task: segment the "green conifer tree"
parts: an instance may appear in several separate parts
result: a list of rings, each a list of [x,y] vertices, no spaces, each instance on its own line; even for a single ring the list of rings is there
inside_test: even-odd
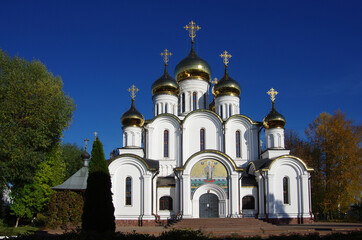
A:
[[[111,181],[108,169],[108,165],[104,155],[103,146],[97,136],[93,144],[89,168],[89,173],[87,183],[87,188],[85,192],[85,200],[82,218],[82,228],[86,233],[98,236],[105,236],[105,234],[114,233],[115,229],[114,206],[113,207],[111,188]]]

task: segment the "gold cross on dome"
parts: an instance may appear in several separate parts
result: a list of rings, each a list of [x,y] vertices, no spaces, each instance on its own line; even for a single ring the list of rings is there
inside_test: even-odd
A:
[[[85,151],[87,151],[87,143],[89,140],[87,138],[84,140],[85,144]]]
[[[132,85],[131,88],[128,89],[128,90],[131,94],[131,98],[134,100],[136,96],[136,93],[140,90],[134,85]]]
[[[216,84],[218,83],[218,79],[215,77],[213,81],[210,82],[215,85]]]
[[[275,100],[275,96],[279,93],[273,89],[275,88],[271,88],[267,93],[270,97],[270,98],[272,101],[273,103]]]
[[[196,24],[195,22],[191,21],[190,20],[189,24],[184,27],[188,32],[189,30],[189,36],[192,40],[193,43],[194,41],[195,36],[196,38],[196,31],[200,30],[202,28],[197,25]]]
[[[233,56],[226,51],[224,51],[221,55],[220,53],[220,57],[223,58],[223,63],[224,61],[225,66],[227,66],[229,62],[229,58],[230,58]]]
[[[171,55],[173,54],[166,49],[161,53],[161,56],[163,56],[164,61],[166,65],[167,65],[167,64],[169,61],[169,56],[173,56]]]

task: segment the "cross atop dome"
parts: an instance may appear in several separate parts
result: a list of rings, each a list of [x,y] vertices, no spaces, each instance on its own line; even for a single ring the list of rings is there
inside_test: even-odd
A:
[[[275,88],[271,88],[267,93],[270,97],[271,101],[274,102],[275,100],[275,96],[279,93],[273,89]]]
[[[213,81],[210,82],[215,85],[216,84],[218,83],[218,79],[215,77]]]
[[[200,30],[202,28],[197,25],[196,24],[195,22],[191,21],[190,20],[189,24],[184,27],[189,33],[189,37],[192,39],[192,43],[194,43],[194,39],[196,36],[196,31]]]
[[[229,60],[230,57],[231,59],[232,55],[230,54],[226,51],[225,51],[221,54],[220,55],[221,59],[222,58],[225,65],[226,66],[228,66]]]
[[[136,96],[136,93],[140,90],[134,85],[132,85],[131,88],[130,88],[127,90],[131,93],[131,97],[133,101],[134,100]]]
[[[89,140],[89,139],[86,138],[84,141],[85,143],[85,152],[87,152],[87,144]]]
[[[169,60],[169,56],[173,56],[171,55],[173,54],[166,49],[161,53],[161,57],[162,55],[166,66],[167,65],[168,65]]]

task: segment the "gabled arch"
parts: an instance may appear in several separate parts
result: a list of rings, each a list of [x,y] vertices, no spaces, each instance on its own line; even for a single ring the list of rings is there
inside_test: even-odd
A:
[[[149,166],[149,164],[142,158],[137,155],[133,154],[122,154],[118,156],[109,164],[111,165],[108,166],[111,177],[113,175],[114,175],[117,170],[120,167],[127,164],[135,166],[140,172],[141,174],[145,174],[148,171],[154,171],[158,170],[154,167]]]

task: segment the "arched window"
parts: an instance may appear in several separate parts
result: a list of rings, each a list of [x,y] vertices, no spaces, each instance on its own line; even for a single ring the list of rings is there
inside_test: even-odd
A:
[[[206,150],[205,149],[205,131],[204,129],[200,129],[200,151]]]
[[[240,130],[236,131],[236,137],[235,135],[236,139],[236,157],[239,158],[241,157],[241,150],[240,135],[240,131],[238,131]]]
[[[126,195],[125,204],[126,205],[132,205],[132,179],[131,177],[127,177],[126,180],[126,192],[125,197]]]
[[[229,108],[229,117],[233,116],[232,115],[232,105],[230,103]]]
[[[168,113],[168,104],[165,104],[165,113]]]
[[[245,210],[250,210],[255,209],[255,200],[253,196],[245,196],[244,198],[243,196],[242,203],[242,209]]]
[[[172,198],[168,196],[164,196],[160,198],[159,202],[160,210],[173,210]]]
[[[220,107],[220,117],[223,118],[223,109],[221,104]]]
[[[182,107],[182,112],[185,112],[185,93],[182,93],[181,97],[182,95],[181,99],[182,97],[181,101]]]
[[[197,101],[197,93],[195,92],[193,92],[193,110],[196,110],[197,103],[196,105]]]
[[[127,147],[128,145],[128,141],[127,136],[128,138],[127,133],[124,133],[124,146]]]
[[[169,157],[169,134],[168,130],[165,130],[164,133],[164,157]]]
[[[159,107],[157,103],[156,105],[156,115],[160,114],[159,113]]]
[[[283,180],[283,202],[284,204],[288,204],[290,203],[289,198],[289,181],[288,177],[284,177]]]

